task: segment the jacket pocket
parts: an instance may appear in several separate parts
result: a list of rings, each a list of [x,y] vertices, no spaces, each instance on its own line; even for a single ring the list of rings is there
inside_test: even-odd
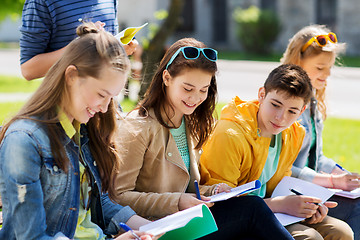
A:
[[[47,198],[50,198],[46,200],[48,200],[61,194],[65,191],[67,183],[68,178],[68,174],[66,173],[56,165],[54,159],[52,158],[43,158],[44,164],[41,171],[41,175],[43,190],[46,195],[43,197]]]

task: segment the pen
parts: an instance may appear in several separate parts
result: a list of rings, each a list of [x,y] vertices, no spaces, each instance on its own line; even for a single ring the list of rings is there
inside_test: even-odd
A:
[[[337,167],[343,171],[344,171],[350,175],[352,175],[352,173],[338,164],[336,164],[336,168]]]
[[[196,191],[196,195],[199,200],[201,200],[201,198],[199,188],[198,181],[196,180],[194,180],[195,189]]]
[[[130,231],[130,233],[136,238],[134,239],[141,240],[141,239],[129,226],[124,223],[120,222],[122,223],[119,223],[119,226],[124,230],[127,232]]]
[[[289,190],[297,195],[303,195],[303,194],[294,189],[290,188],[292,189],[289,189]],[[315,205],[319,205],[319,203],[314,203]]]

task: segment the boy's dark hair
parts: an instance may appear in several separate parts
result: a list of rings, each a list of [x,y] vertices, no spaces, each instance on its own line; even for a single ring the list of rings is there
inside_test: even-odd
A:
[[[274,69],[269,75],[267,79],[264,84],[266,94],[274,90],[284,92],[290,97],[299,97],[303,99],[305,105],[309,102],[313,95],[313,90],[310,79],[305,71],[299,66],[292,64],[284,64]]]

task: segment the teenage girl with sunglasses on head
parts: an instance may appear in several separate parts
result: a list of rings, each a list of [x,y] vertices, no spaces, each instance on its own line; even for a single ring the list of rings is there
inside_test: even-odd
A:
[[[250,239],[269,239],[269,235],[274,239],[293,239],[286,230],[278,221],[261,198],[250,196],[234,198],[213,204],[206,202],[212,194],[226,191],[231,188],[225,184],[210,186],[200,186],[201,200],[196,198],[194,184],[194,180],[200,181],[199,164],[199,157],[202,145],[207,139],[214,123],[213,114],[215,107],[217,92],[216,81],[217,63],[217,54],[216,50],[208,48],[201,42],[191,38],[186,38],[178,41],[170,47],[161,61],[144,98],[135,110],[131,112],[120,124],[121,160],[120,171],[114,180],[115,188],[114,197],[118,203],[129,205],[142,216],[148,218],[159,218],[201,204],[209,206],[218,226],[218,231],[202,238],[205,239],[242,239],[246,237]]]
[[[310,78],[315,91],[314,97],[305,111],[300,117],[300,123],[306,128],[306,134],[302,148],[292,168],[293,176],[302,179],[312,182],[325,187],[332,188],[341,189],[350,191],[360,187],[359,175],[355,173],[351,174],[341,170],[332,159],[325,157],[322,150],[322,137],[323,121],[327,116],[326,111],[325,94],[327,83],[327,79],[339,53],[343,52],[346,44],[338,42],[336,35],[323,25],[310,25],[302,29],[291,38],[287,48],[281,60],[282,63],[291,63],[300,65],[306,71]],[[355,239],[360,240],[360,198],[355,200],[334,196],[330,200],[340,203],[336,208],[330,209],[328,215],[343,220],[349,224],[354,232]]]
[[[149,221],[140,217],[129,207],[123,207],[110,201],[107,192],[111,184],[109,180],[113,168],[119,160],[116,150],[117,144],[114,138],[117,129],[116,124],[117,108],[113,100],[123,87],[129,71],[129,61],[122,46],[110,33],[98,30],[93,23],[86,23],[77,28],[78,38],[71,42],[62,56],[49,71],[38,89],[17,115],[4,125],[0,134],[0,187],[3,204],[3,224],[0,233],[0,239],[104,239],[108,236],[119,235],[119,223],[123,222],[136,229]],[[117,237],[116,239],[135,239],[130,232]],[[141,239],[152,239],[148,234],[137,232]]]

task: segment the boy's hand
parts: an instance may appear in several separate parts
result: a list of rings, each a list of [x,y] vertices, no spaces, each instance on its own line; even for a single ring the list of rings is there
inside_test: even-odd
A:
[[[302,195],[290,195],[288,196],[282,196],[273,198],[274,203],[276,200],[276,207],[274,208],[270,207],[273,211],[274,212],[279,212],[284,213],[298,217],[305,218],[309,218],[313,216],[317,211],[318,207],[319,206],[313,203],[321,203],[321,199],[315,197],[311,197]]]
[[[210,198],[209,197],[201,196],[201,200],[197,199],[195,195],[196,194],[182,193],[179,200],[178,206],[180,211],[183,210],[196,206],[200,204],[204,204],[210,207],[214,205],[214,203],[213,203],[205,202],[210,200]]]
[[[310,218],[306,219],[306,222],[310,224],[314,224],[322,222],[325,217],[327,216],[328,212],[328,208],[333,208],[337,206],[338,205],[337,202],[336,202],[328,201],[330,202],[326,202],[323,204],[319,203],[318,211]]]

